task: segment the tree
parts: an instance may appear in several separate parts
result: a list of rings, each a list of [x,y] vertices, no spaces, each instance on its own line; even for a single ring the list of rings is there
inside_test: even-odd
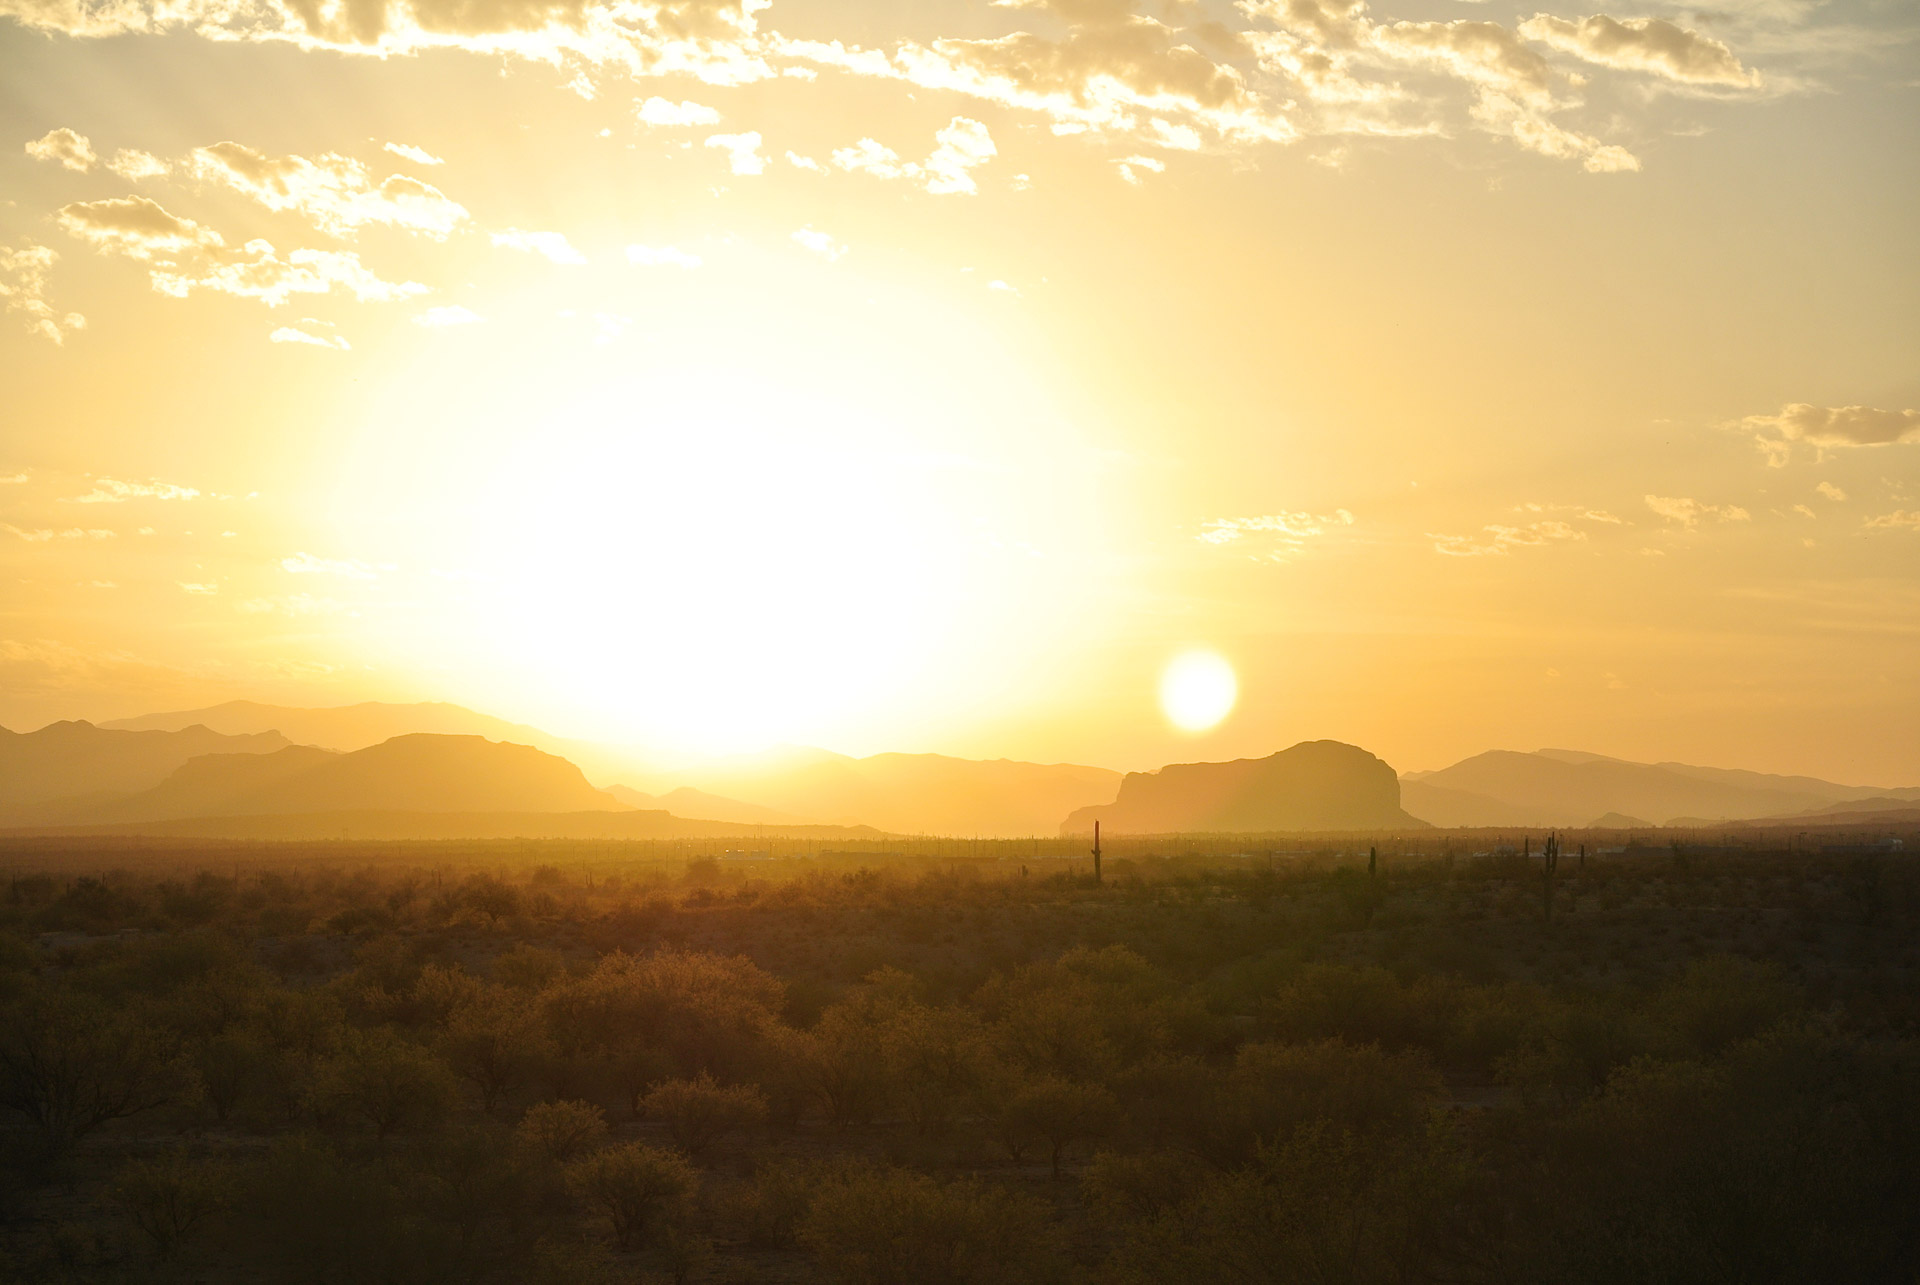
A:
[[[36,988],[15,1006],[10,1018],[0,1024],[0,1105],[24,1115],[55,1155],[108,1121],[125,1118],[179,1099],[190,1090],[191,1078],[179,1060],[177,1044],[169,1036],[126,1013],[71,992],[52,993]]]
[[[341,1053],[321,1069],[313,1091],[316,1108],[321,1115],[356,1119],[372,1127],[378,1137],[434,1126],[448,1113],[458,1089],[446,1066],[426,1050],[385,1029],[351,1034]]]
[[[491,1114],[504,1096],[528,1082],[540,1068],[546,1047],[538,1012],[524,994],[499,987],[482,987],[468,994],[452,1007],[438,1040],[439,1051],[454,1072],[478,1090],[484,1111]]]
[[[942,1184],[924,1175],[903,1170],[872,1170],[854,1173],[823,1183],[800,1227],[800,1237],[832,1278],[854,1285],[1012,1285],[1051,1279],[1059,1266],[1047,1221],[1040,1209],[1004,1191],[969,1181]]]
[[[563,1164],[571,1161],[606,1137],[608,1129],[601,1107],[580,1101],[557,1101],[538,1104],[528,1109],[515,1130],[516,1141],[525,1148],[554,1162]]]
[[[666,1121],[675,1143],[690,1154],[698,1154],[718,1139],[741,1129],[764,1123],[768,1114],[765,1095],[752,1085],[722,1086],[704,1073],[692,1080],[670,1080],[657,1085],[643,1099],[647,1115]]]
[[[110,1196],[150,1241],[158,1257],[170,1260],[187,1241],[225,1205],[229,1192],[229,1175],[223,1166],[207,1161],[196,1161],[177,1151],[156,1159],[131,1161],[120,1169],[111,1186]]]
[[[1052,1176],[1058,1179],[1064,1153],[1072,1143],[1102,1137],[1115,1125],[1119,1111],[1113,1094],[1101,1085],[1076,1083],[1055,1077],[1046,1077],[1018,1085],[1003,1105],[1000,1114],[1001,1135],[1012,1157],[1018,1161],[1029,1141],[1038,1140],[1048,1147]]]
[[[696,1173],[685,1158],[676,1153],[638,1143],[628,1143],[595,1151],[572,1162],[567,1169],[567,1185],[576,1195],[608,1220],[619,1249],[634,1250],[665,1239],[669,1229],[685,1222],[698,1184]]]

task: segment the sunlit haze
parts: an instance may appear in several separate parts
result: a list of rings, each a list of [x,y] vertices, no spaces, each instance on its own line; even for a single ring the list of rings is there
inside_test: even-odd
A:
[[[17,729],[248,699],[302,707],[436,699],[668,762],[783,745],[1141,767],[1255,755],[1319,737],[1363,745],[1403,772],[1540,745],[1874,783],[1920,779],[1920,236],[1920,27],[1910,6],[1861,0],[1744,0],[1704,9],[1662,2],[1604,14],[1436,0],[973,0],[914,5],[706,0],[329,6],[0,1],[0,724]]]

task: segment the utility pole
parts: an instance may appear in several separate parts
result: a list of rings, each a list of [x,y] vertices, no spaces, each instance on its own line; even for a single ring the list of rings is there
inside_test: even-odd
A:
[[[1094,823],[1094,841],[1092,851],[1094,876],[1096,884],[1102,883],[1100,832],[1100,822],[1096,819]]]

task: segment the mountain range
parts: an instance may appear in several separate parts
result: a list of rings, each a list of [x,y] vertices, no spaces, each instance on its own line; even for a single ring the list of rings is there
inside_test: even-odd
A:
[[[569,741],[453,705],[368,703],[321,710],[232,702],[224,705],[106,723],[60,722],[27,734],[0,730],[0,827],[35,830],[81,826],[186,833],[305,833],[514,835],[536,831],[594,837],[650,837],[785,832],[1013,837],[1089,831],[1097,818],[1108,833],[1352,830],[1384,832],[1425,827],[1645,828],[1657,825],[1833,824],[1920,814],[1920,787],[1849,786],[1812,778],[1671,763],[1646,764],[1564,749],[1487,752],[1440,770],[1401,775],[1363,749],[1330,741],[1306,742],[1265,758],[1181,764],[1125,775],[1099,767],[896,753],[857,757],[793,746],[664,772],[636,762],[620,748]]]
[[[1837,805],[1887,799],[1881,810],[1920,800],[1920,787],[1891,788],[1841,785],[1813,778],[1672,763],[1642,764],[1579,751],[1545,749],[1533,752],[1490,751],[1439,770],[1402,777],[1402,804],[1413,814],[1440,826],[1502,827],[1590,826],[1607,814],[1643,825],[1692,825],[1818,814]]]
[[[1400,783],[1391,767],[1363,749],[1332,740],[1304,742],[1265,758],[1169,765],[1154,772],[1126,774],[1113,804],[1077,809],[1060,828],[1063,834],[1090,833],[1097,820],[1108,834],[1161,834],[1188,832],[1391,831],[1422,828],[1425,824],[1400,808]]]

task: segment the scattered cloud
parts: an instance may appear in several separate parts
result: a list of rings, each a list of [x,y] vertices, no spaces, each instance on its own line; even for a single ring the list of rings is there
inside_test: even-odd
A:
[[[637,117],[645,125],[657,127],[683,127],[713,125],[720,123],[721,115],[716,109],[684,99],[678,103],[655,96],[646,99],[637,110]]]
[[[444,158],[436,156],[419,147],[388,140],[383,146],[383,150],[419,164],[429,166],[438,166],[444,164]]]
[[[107,164],[107,168],[114,173],[131,181],[140,181],[165,175],[171,170],[166,162],[151,154],[137,149],[119,149]]]
[[[283,614],[291,616],[305,616],[335,614],[347,610],[347,605],[334,599],[305,594],[294,594],[250,599],[235,604],[236,611],[246,614]]]
[[[625,255],[629,263],[636,266],[672,266],[684,269],[693,269],[702,266],[701,256],[669,246],[654,247],[640,244],[626,246]]]
[[[377,183],[363,162],[332,152],[312,159],[296,155],[273,157],[236,142],[227,141],[193,150],[188,161],[189,170],[200,180],[222,184],[277,212],[292,211],[329,235],[350,239],[364,224],[381,224],[442,241],[469,216],[467,210],[430,185],[404,175],[390,175]]]
[[[761,175],[766,167],[766,158],[758,152],[763,138],[757,131],[744,133],[711,135],[705,139],[705,147],[723,149],[727,152],[730,170],[737,175]]]
[[[1920,531],[1920,511],[1911,511],[1902,509],[1886,514],[1868,518],[1863,525],[1868,528],[1905,529]]]
[[[1846,448],[1920,441],[1920,410],[1885,410],[1859,405],[1829,408],[1803,403],[1789,403],[1774,415],[1747,416],[1731,427],[1753,434],[1758,447],[1774,467],[1783,466],[1791,456],[1793,443],[1803,443],[1821,448]]]
[[[978,188],[970,172],[996,155],[996,147],[985,125],[969,118],[956,116],[936,134],[936,148],[924,162],[904,161],[896,152],[871,138],[864,138],[852,146],[835,150],[832,155],[833,166],[844,171],[864,173],[882,179],[909,179],[934,194],[974,194]],[[803,168],[819,168],[814,162],[788,156]]]
[[[386,281],[364,267],[355,253],[299,249],[282,261],[268,241],[254,240],[235,250],[214,230],[172,213],[148,198],[138,196],[70,204],[58,212],[61,227],[101,252],[117,254],[148,265],[151,284],[157,292],[183,298],[198,288],[257,300],[271,307],[282,305],[294,294],[326,294],[338,287],[363,302],[392,301],[428,292],[420,283]]]
[[[1153,156],[1135,155],[1115,160],[1120,177],[1130,185],[1138,186],[1143,183],[1142,173],[1163,174],[1166,164]]]
[[[1564,520],[1550,519],[1525,525],[1489,524],[1473,535],[1426,534],[1437,553],[1454,557],[1503,556],[1515,548],[1538,547],[1553,543],[1587,540],[1587,533]]]
[[[1694,499],[1685,497],[1668,497],[1649,494],[1643,498],[1649,509],[1662,518],[1688,528],[1696,527],[1702,521],[1741,522],[1750,521],[1750,512],[1739,506],[1731,505],[1721,506],[1704,504]]]
[[[848,252],[848,247],[843,243],[837,242],[833,236],[825,232],[817,230],[808,225],[792,233],[792,240],[811,252],[820,256],[830,262],[836,262]]]
[[[329,575],[358,580],[375,580],[382,570],[393,570],[386,566],[377,567],[354,559],[324,559],[306,552],[300,552],[281,560],[282,569],[294,574],[310,574]]]
[[[55,128],[43,136],[24,144],[25,153],[36,159],[51,162],[76,172],[87,172],[98,160],[89,140],[70,128]]]
[[[581,265],[587,262],[586,258],[572,246],[563,233],[545,231],[531,231],[513,228],[491,233],[491,244],[523,252],[541,254],[556,264]]]
[[[276,343],[290,343],[315,346],[332,350],[345,351],[350,350],[351,344],[342,336],[320,336],[292,327],[281,327],[270,333],[270,341]]]
[[[217,582],[177,582],[179,587],[189,595],[211,596],[219,594],[219,587]]]
[[[1684,84],[1756,89],[1761,84],[1759,74],[1743,66],[1726,44],[1657,18],[1616,19],[1602,14],[1575,20],[1540,13],[1518,26],[1520,35],[1593,64],[1617,70],[1645,72]]]
[[[0,244],[0,297],[6,312],[22,314],[28,330],[60,346],[68,334],[86,327],[86,317],[76,312],[61,313],[46,299],[47,279],[58,255],[48,247],[29,243],[16,250]]]
[[[20,528],[11,524],[0,524],[0,528],[10,533],[20,539],[32,543],[38,543],[50,541],[55,537],[55,533],[52,529],[43,528],[30,530]]]
[[[1816,492],[1831,501],[1842,502],[1848,498],[1845,491],[1833,483],[1826,481],[1821,481],[1815,488]]]
[[[1351,526],[1355,520],[1351,512],[1341,507],[1328,514],[1286,511],[1258,516],[1213,519],[1206,522],[1196,538],[1201,543],[1218,546],[1250,544],[1259,550],[1248,555],[1258,561],[1285,562],[1302,550],[1310,541],[1325,535],[1329,528]]]
[[[178,500],[192,500],[203,496],[199,489],[155,481],[133,482],[106,477],[92,478],[93,489],[86,494],[72,498],[73,503],[120,503],[135,499]]]
[[[428,309],[413,318],[414,323],[423,327],[436,328],[474,324],[485,320],[482,316],[461,305],[440,305]]]

